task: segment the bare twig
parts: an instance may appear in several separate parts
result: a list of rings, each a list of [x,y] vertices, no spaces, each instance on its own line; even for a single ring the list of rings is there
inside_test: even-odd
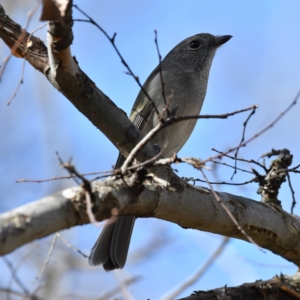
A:
[[[86,191],[85,190],[86,207],[87,214],[90,222],[91,223],[97,227],[102,227],[102,226],[98,224],[100,223],[95,219],[95,217],[92,211],[92,204],[90,194]]]
[[[244,142],[238,146],[237,146],[226,151],[216,156],[210,157],[202,162],[205,162],[220,158],[237,149],[237,148],[246,146],[249,143],[264,133],[275,125],[294,105],[296,105],[300,95],[300,90],[299,90],[293,101],[289,104],[287,108],[282,112],[268,125],[260,131]]]
[[[135,75],[121,54],[115,43],[115,38],[117,34],[115,32],[111,38],[106,31],[96,22],[86,13],[80,8],[77,5],[73,4],[74,7],[85,16],[88,20],[75,19],[74,21],[84,22],[88,22],[92,24],[98,28],[106,37],[109,40],[117,54],[121,60],[122,64],[125,66],[128,71],[128,74],[132,76],[135,80],[147,98],[151,103],[157,115],[160,116],[160,114],[155,104],[143,86],[140,82],[138,76]]]
[[[228,237],[224,237],[222,242],[219,246],[205,263],[203,266],[199,267],[199,269],[193,274],[181,283],[170,292],[161,297],[161,300],[170,300],[174,299],[187,288],[193,284],[203,276],[203,275],[216,260],[222,253],[224,250],[230,239]]]
[[[113,299],[114,295],[120,292],[120,287],[119,286],[112,288],[112,289],[100,296],[94,297],[81,296],[76,294],[70,294],[62,295],[60,299],[70,298],[72,299],[77,298],[85,300],[102,300]],[[140,276],[135,276],[124,281],[124,284],[128,285],[128,286],[132,284],[137,282],[137,281],[141,280],[142,277]]]
[[[254,107],[252,111],[249,115],[245,122],[243,124],[243,128],[242,137],[240,143],[240,145],[244,142],[245,138],[246,127],[252,115],[254,115],[255,112],[257,107]],[[236,150],[235,155],[234,153],[235,161],[235,168],[233,173],[231,179],[232,180],[234,176],[237,172],[237,162],[236,158],[237,158],[240,147],[239,146]]]
[[[12,101],[15,97],[16,96],[19,89],[21,85],[22,83],[23,85],[24,72],[26,60],[25,57],[23,59],[21,72],[19,81],[10,99],[8,100],[7,105],[10,105]],[[30,41],[31,37],[33,34],[33,33],[47,25],[48,24],[43,24],[32,31],[28,37],[27,40]],[[24,52],[24,56],[25,56],[28,48],[31,44],[29,41],[27,44],[27,46]]]
[[[138,153],[150,140],[163,126],[163,122],[159,122],[153,129],[149,131],[139,143],[134,147],[125,160],[125,161],[120,169],[121,169],[121,173],[124,174],[126,173],[129,165],[134,159]]]
[[[2,257],[3,260],[9,269],[10,269],[11,273],[12,276],[16,283],[27,297],[28,296],[31,294],[29,292],[22,282],[18,277],[12,264],[7,258],[8,257]]]
[[[222,154],[216,158],[226,157],[229,158],[233,160],[236,160],[244,162],[256,164],[257,165],[264,169],[265,172],[269,171],[268,170],[265,166],[265,165],[253,160],[253,159],[248,160],[246,159],[240,158],[236,158],[227,154],[224,153],[224,152],[216,150],[215,148],[212,148],[212,151],[214,151],[220,154]],[[210,161],[212,161],[211,159]]]
[[[26,254],[21,257],[20,258],[19,262],[15,264],[13,272],[15,272],[12,275],[8,285],[7,288],[10,288],[14,280],[14,274],[17,273],[18,270],[24,262],[26,262],[29,256],[33,253],[32,249],[30,250],[29,250]],[[33,291],[32,295],[36,294]]]
[[[226,163],[215,161],[212,160],[211,162],[215,164],[223,165],[230,168],[233,168],[242,172],[253,174],[253,172],[240,168],[239,168],[235,166],[230,165]]]
[[[170,126],[176,123],[192,119],[215,118],[221,118],[223,119],[233,115],[247,111],[252,109],[258,106],[252,106],[247,108],[235,111],[230,113],[218,115],[205,115],[179,116],[170,116],[169,118],[165,119],[161,119],[159,123],[150,131],[147,134],[139,143],[135,146],[127,157],[121,169],[122,174],[125,174],[127,170],[130,163],[131,163],[138,153],[159,131],[168,126]],[[168,98],[169,98],[173,97],[172,93]],[[167,98],[167,102],[168,104],[168,100]]]
[[[231,212],[221,200],[220,198],[214,190],[207,177],[202,169],[200,169],[201,172],[206,181],[206,182],[209,186],[216,200],[222,207],[226,212],[230,218],[236,226],[239,231],[244,235],[249,242],[257,246],[257,248],[264,252],[264,250],[256,244],[254,240],[246,233],[235,218]]]
[[[292,186],[291,179],[289,173],[287,173],[288,183],[291,191],[293,202],[292,200],[291,210],[291,214],[293,214],[293,210],[296,204],[295,193],[295,192]]]
[[[35,180],[36,179],[21,179],[14,181],[17,183],[41,183],[51,181],[65,179],[72,179],[76,177],[75,175],[71,175],[69,176],[65,176],[51,177],[51,178]]]
[[[80,250],[73,246],[64,238],[60,235],[61,234],[57,232],[56,234],[57,238],[59,238],[66,246],[79,254],[85,258],[88,258],[89,256],[85,254]]]
[[[9,288],[4,288],[0,287],[0,292],[7,293],[5,294],[10,294],[21,297],[21,298],[25,298],[25,299],[29,297],[26,294],[13,290]],[[37,298],[35,298],[35,300],[39,299]]]
[[[35,5],[27,14],[27,18],[24,29],[23,30],[17,41],[16,41],[14,45],[12,45],[10,54],[3,59],[3,62],[2,67],[0,70],[0,81],[1,81],[3,74],[8,62],[10,59],[12,55],[17,55],[15,56],[19,57],[18,53],[16,51],[19,46],[23,41],[26,36],[26,31],[33,16],[36,11],[39,7],[41,3],[41,2],[38,1]]]
[[[159,69],[161,84],[162,92],[162,96],[164,101],[164,105],[167,106],[167,103],[165,93],[165,84],[163,79],[162,68],[161,63],[162,59],[159,49],[157,37],[157,32],[158,31],[154,30],[155,38],[155,43],[159,60]]]
[[[71,178],[75,179],[77,177],[82,180],[82,186],[85,192],[86,206],[86,211],[89,219],[91,223],[97,227],[101,227],[100,226],[96,220],[92,210],[92,196],[93,198],[92,188],[90,182],[76,170],[75,166],[71,164],[71,159],[66,163],[65,164],[59,156],[58,152],[56,152],[58,158],[62,167],[66,169],[71,175],[75,175],[75,176]]]
[[[113,273],[113,274],[117,281],[119,285],[121,291],[125,300],[134,300],[134,299],[130,293],[128,289],[127,283],[120,278],[120,273],[122,273],[122,271],[120,270],[115,270]]]
[[[57,180],[66,179],[72,179],[76,178],[76,174],[72,174],[68,176],[57,176],[45,179],[22,179],[16,180],[16,183],[40,183]],[[103,171],[90,172],[86,173],[82,173],[81,176],[88,176],[100,174],[105,174],[97,177],[89,181],[93,181],[97,179],[109,177],[109,176],[113,175],[115,170],[113,169],[109,170]]]
[[[274,268],[279,269],[290,268],[294,268],[294,265],[290,264],[291,265],[285,264],[286,265],[274,264],[270,264],[259,262],[258,261],[247,258],[243,257],[245,256],[240,256],[240,258],[244,261],[249,263],[253,266],[254,265],[256,265],[260,267],[267,268]]]
[[[222,181],[224,182],[210,182],[210,184],[221,185],[226,185],[239,186],[246,185],[250,183],[252,183],[256,181],[256,178],[255,178],[251,179],[251,180],[240,183],[236,183],[226,182]],[[190,178],[183,178],[186,179],[187,181],[191,181],[195,182],[197,181],[200,182],[207,183],[207,181],[205,180]]]
[[[57,238],[56,234],[53,238],[49,251],[47,255],[47,257],[40,271],[40,272],[35,278],[32,283],[32,284],[36,284],[35,283],[41,276],[45,270],[50,261],[55,245]]]
[[[133,170],[137,169],[141,167],[146,167],[156,165],[158,165],[161,160],[162,159],[158,160],[157,159],[162,156],[163,153],[166,148],[166,144],[157,154],[150,159],[142,162],[142,163],[139,162],[135,164],[132,164],[129,168],[128,166],[128,170]],[[116,171],[121,171],[120,169],[116,169]],[[172,160],[171,164],[173,162]],[[163,164],[162,162],[161,165]]]
[[[15,97],[16,96],[19,89],[21,85],[22,84],[23,84],[24,73],[25,65],[26,61],[24,57],[22,64],[22,68],[21,71],[20,78],[16,87],[15,90],[10,98],[7,103],[7,105],[10,105],[12,101]]]

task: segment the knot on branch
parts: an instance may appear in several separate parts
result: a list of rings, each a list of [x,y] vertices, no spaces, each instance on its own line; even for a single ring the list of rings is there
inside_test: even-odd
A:
[[[270,153],[265,154],[264,156],[270,157],[274,155],[279,155],[272,163],[270,167],[267,171],[267,176],[258,175],[257,178],[260,186],[257,193],[262,195],[261,202],[281,207],[281,201],[278,200],[278,194],[282,183],[286,181],[286,176],[289,174],[287,169],[292,163],[293,156],[288,149],[276,150],[272,149]]]
[[[127,176],[123,177],[124,180],[127,186],[132,189],[133,192],[138,195],[142,192],[144,188],[143,183],[145,179],[148,172],[146,168],[142,167],[140,167],[135,170],[135,171],[128,174]]]
[[[49,1],[47,6],[43,6],[42,17],[41,15],[41,20],[45,20],[49,21],[49,25],[48,30],[49,34],[53,37],[52,46],[53,46],[53,50],[59,52],[67,48],[72,44],[73,38],[72,25],[73,27],[72,10],[72,1],[69,1],[67,5],[62,5],[59,3]]]

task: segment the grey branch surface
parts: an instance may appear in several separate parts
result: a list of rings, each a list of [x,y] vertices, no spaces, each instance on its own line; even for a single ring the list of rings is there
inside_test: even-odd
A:
[[[60,91],[81,112],[100,130],[104,133],[117,148],[126,156],[143,137],[127,117],[103,92],[99,90],[91,80],[79,67],[76,60],[71,56],[70,45],[73,35],[71,34],[72,26],[68,26],[68,22],[72,22],[70,17],[71,6],[68,5],[64,20],[49,22],[48,49],[41,40],[23,31],[20,26],[10,19],[0,4],[0,38],[12,49],[15,56],[24,58],[36,69],[44,74],[52,85]],[[245,240],[244,236],[240,232],[217,202],[210,191],[193,187],[182,181],[173,172],[169,171],[162,178],[169,184],[164,186],[154,181],[138,183],[129,177],[122,179],[112,179],[93,183],[94,212],[98,221],[109,217],[112,208],[117,207],[120,214],[133,214],[139,217],[154,217],[175,223],[185,228],[193,228]],[[75,187],[20,207],[0,215],[0,256],[8,253],[27,243],[60,230],[90,222],[86,213],[86,206],[84,192],[80,187]],[[300,242],[299,238],[300,222],[299,218],[274,207],[248,199],[225,193],[218,193],[221,199],[232,213],[243,229],[262,247],[268,249],[300,266]],[[156,155],[149,143],[137,156],[138,161],[144,161]],[[63,21],[66,29],[62,36],[56,34]]]
[[[241,234],[225,212],[216,201],[210,190],[193,187],[179,179],[167,187],[152,182],[148,185],[129,186],[130,178],[118,179],[111,179],[93,183],[93,195],[97,209],[95,216],[99,221],[109,217],[111,209],[116,207],[120,210],[120,214],[131,214],[141,217],[153,217],[172,222],[184,228],[191,228],[210,232],[245,240],[245,236]],[[0,256],[8,253],[25,244],[58,231],[77,225],[81,225],[89,222],[86,212],[84,191],[79,187],[73,187],[56,194],[17,208],[4,214],[0,215]],[[300,243],[299,239],[300,219],[279,209],[270,207],[266,204],[226,193],[218,193],[221,199],[233,214],[243,229],[262,247],[268,249],[294,263],[300,266]]]

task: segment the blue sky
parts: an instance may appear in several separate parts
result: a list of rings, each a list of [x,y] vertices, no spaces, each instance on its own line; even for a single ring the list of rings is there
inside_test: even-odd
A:
[[[246,138],[250,137],[273,121],[291,102],[300,88],[299,72],[300,58],[300,20],[298,15],[300,2],[279,0],[251,1],[222,0],[180,1],[127,1],[114,0],[110,1],[80,1],[74,2],[83,9],[111,35],[117,31],[116,43],[122,54],[135,73],[143,83],[158,63],[153,31],[157,29],[160,52],[164,56],[178,43],[186,37],[203,32],[219,35],[229,34],[234,37],[218,50],[211,70],[206,99],[201,113],[206,114],[228,113],[258,103],[259,108],[247,127]],[[53,193],[74,184],[71,180],[43,183],[14,183],[18,179],[41,179],[67,174],[59,167],[55,154],[56,150],[66,160],[73,155],[73,161],[80,172],[90,172],[110,169],[117,156],[117,151],[105,136],[100,132],[39,74],[28,63],[25,67],[24,83],[10,106],[5,106],[16,86],[20,73],[22,61],[12,57],[0,85],[0,173],[2,184],[0,210],[5,211]],[[122,274],[142,275],[143,279],[129,288],[135,299],[157,299],[201,266],[222,241],[220,236],[194,230],[185,230],[176,225],[157,220],[143,219],[136,222],[128,262]],[[129,113],[139,89],[133,79],[124,73],[125,69],[107,39],[94,27],[85,23],[75,23],[72,50],[81,67],[105,94],[109,96],[120,108]],[[247,242],[232,240],[222,255],[197,283],[185,291],[181,296],[190,294],[193,290],[206,289],[227,285],[232,286],[260,279],[267,279],[281,272],[291,274],[296,271],[296,267],[270,252],[263,253]],[[62,268],[65,273],[61,286],[61,292],[73,291],[86,295],[100,295],[108,288],[116,285],[114,275],[105,273],[100,268],[90,268],[83,258],[60,245],[49,266],[54,273]],[[182,157],[190,156],[206,158],[214,154],[210,148],[225,150],[238,144],[248,113],[225,120],[200,120],[190,139],[180,153]],[[272,149],[288,148],[294,155],[294,166],[300,162],[300,146],[296,130],[300,127],[299,103],[273,127],[240,151],[240,157],[255,159]],[[39,272],[52,240],[48,238],[23,247],[7,257],[16,264],[28,251],[32,251],[35,261],[26,263],[20,268],[20,276],[32,290],[45,279],[32,286],[32,281]],[[87,254],[98,235],[99,229],[90,224],[64,231],[60,233]],[[16,22],[24,25],[27,13],[36,1],[13,1],[1,0],[2,4]],[[160,248],[144,261],[135,264],[135,254],[154,238],[168,237],[166,247]],[[219,186],[215,189],[259,200],[256,183],[245,187]],[[221,167],[206,174],[212,179],[229,181],[233,170]],[[293,199],[286,183],[282,188],[279,197],[288,212]],[[199,178],[200,174],[189,165],[175,166],[181,176]],[[76,260],[80,267],[75,271],[59,265],[62,256]],[[232,181],[240,182],[253,177],[239,172]],[[29,31],[40,25],[38,12],[31,21]],[[300,192],[298,176],[291,175],[297,197]],[[0,41],[0,59],[9,53],[7,47]],[[46,29],[40,31],[36,34],[46,41]],[[0,286],[6,286],[7,282],[2,275]],[[6,267],[0,259],[0,269],[6,271]],[[74,18],[82,18],[78,12],[74,12]],[[294,211],[299,215],[299,206]],[[239,165],[249,169],[249,165]]]

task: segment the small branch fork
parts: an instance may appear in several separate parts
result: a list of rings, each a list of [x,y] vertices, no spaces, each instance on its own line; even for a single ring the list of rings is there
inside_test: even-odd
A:
[[[288,149],[277,150],[277,151],[273,149],[269,157],[273,155],[278,155],[275,160],[273,160],[269,169],[266,176],[261,176],[253,169],[254,173],[256,173],[259,186],[257,193],[262,195],[261,201],[270,205],[275,205],[281,207],[281,201],[278,200],[278,194],[282,183],[286,181],[286,177],[288,176],[288,172],[286,170],[292,163],[293,157]],[[294,207],[294,203],[293,205],[292,209]]]
[[[220,158],[227,154],[232,152],[238,149],[239,148],[246,146],[246,145],[254,140],[273,127],[288,111],[292,109],[292,107],[296,105],[299,99],[300,95],[300,88],[299,90],[292,102],[290,103],[286,109],[282,112],[268,125],[260,131],[259,132],[255,134],[247,140],[241,143],[240,144],[240,145],[230,149],[224,152],[221,152],[220,154],[213,157],[210,157],[203,161],[205,164],[205,162]]]
[[[244,142],[245,138],[245,134],[247,125],[250,119],[255,113],[257,107],[254,107],[253,109],[246,120],[243,124],[243,128],[242,137],[240,143],[240,145]],[[236,150],[234,157],[235,159],[235,166],[233,174],[231,178],[231,180],[232,180],[234,176],[237,172],[237,165],[238,159],[237,161],[238,153],[240,148],[239,146]]]
[[[121,168],[121,173],[124,174],[127,172],[128,167],[133,160],[137,155],[150,140],[160,131],[164,128],[168,126],[170,126],[176,123],[188,120],[195,119],[205,119],[212,118],[225,119],[236,114],[244,112],[250,110],[256,109],[258,107],[255,105],[250,107],[232,112],[232,113],[223,114],[219,115],[202,115],[182,116],[170,115],[169,117],[165,119],[161,119],[159,123],[133,148],[131,152],[126,159],[122,167]],[[170,97],[174,96],[172,94],[168,97],[167,102],[169,101],[169,97]]]
[[[72,158],[71,157],[67,163],[63,162],[58,153],[57,151],[56,154],[62,168],[66,169],[70,174],[73,179],[79,184],[76,179],[79,178],[82,182],[81,186],[85,192],[86,206],[86,211],[88,216],[91,223],[98,227],[99,227],[98,223],[96,220],[92,210],[93,205],[94,201],[94,194],[93,194],[91,185],[90,181],[86,179],[78,172],[73,164],[71,164],[72,160]]]

